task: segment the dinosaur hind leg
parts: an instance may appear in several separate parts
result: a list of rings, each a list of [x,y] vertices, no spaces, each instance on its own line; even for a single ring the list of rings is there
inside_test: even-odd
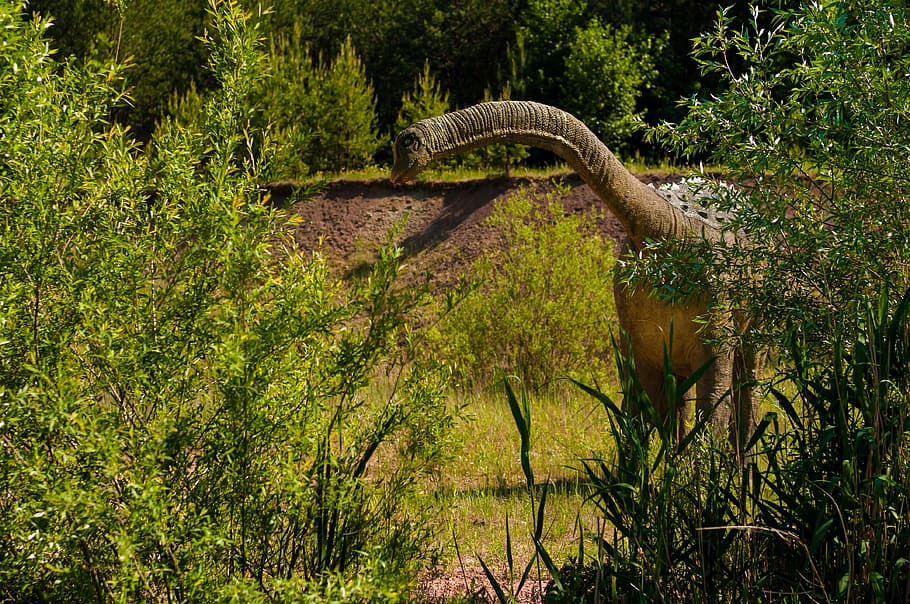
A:
[[[640,362],[635,364],[635,374],[648,400],[654,411],[655,420],[664,424],[672,419],[674,422],[671,433],[677,444],[687,435],[690,428],[689,421],[693,412],[694,401],[684,393],[677,393],[678,399],[674,406],[672,401],[668,400],[664,367]],[[636,397],[624,397],[624,411],[632,416],[640,415],[643,411],[639,407]],[[675,376],[677,384],[681,381],[680,376]]]
[[[730,439],[736,446],[736,450],[742,452],[748,442],[752,436],[757,422],[759,410],[759,400],[757,386],[766,360],[764,352],[757,349],[753,346],[746,345],[739,348],[734,356],[733,375],[733,396],[735,412],[731,418],[730,429]]]
[[[697,398],[696,403],[696,419],[700,421],[705,418],[710,417],[714,435],[717,440],[729,437],[732,404],[731,395],[731,389],[733,374],[733,356],[730,352],[716,355],[713,362],[698,381],[696,385]]]

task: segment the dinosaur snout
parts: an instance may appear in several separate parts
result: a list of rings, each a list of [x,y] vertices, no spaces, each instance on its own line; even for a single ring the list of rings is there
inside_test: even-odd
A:
[[[400,184],[413,178],[413,175],[410,175],[409,164],[406,158],[403,158],[397,151],[397,145],[393,151],[394,156],[392,169],[391,170],[391,179],[394,184]]]
[[[397,184],[412,180],[426,166],[425,148],[421,141],[419,134],[409,127],[401,132],[396,139],[393,148],[393,164],[391,172],[391,179],[393,183]]]

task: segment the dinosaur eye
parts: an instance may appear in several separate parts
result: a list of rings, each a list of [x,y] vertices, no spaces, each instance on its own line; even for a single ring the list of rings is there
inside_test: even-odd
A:
[[[407,133],[403,135],[401,140],[401,144],[405,147],[413,151],[418,150],[420,146],[420,142],[419,138],[416,134],[412,133]]]

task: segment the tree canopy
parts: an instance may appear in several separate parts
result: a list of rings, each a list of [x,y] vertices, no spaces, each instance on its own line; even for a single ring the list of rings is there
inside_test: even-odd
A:
[[[634,121],[640,117],[651,123],[682,118],[678,101],[712,84],[689,55],[692,38],[712,25],[717,6],[677,0],[656,3],[639,0],[411,0],[377,3],[364,0],[275,0],[264,10],[256,0],[237,0],[237,4],[251,14],[261,41],[271,56],[266,82],[250,100],[251,110],[260,112],[261,121],[275,123],[275,133],[290,133],[294,148],[312,139],[314,148],[301,148],[301,158],[288,163],[288,178],[313,170],[350,168],[388,159],[388,145],[367,143],[390,139],[404,103],[420,79],[432,76],[441,95],[448,95],[451,108],[463,107],[491,98],[521,98],[555,104],[580,114],[610,144],[649,154],[646,142],[632,136]],[[206,2],[174,0],[35,0],[28,5],[28,15],[50,16],[55,24],[49,30],[59,58],[89,63],[126,59],[131,67],[124,73],[130,101],[114,110],[116,120],[131,127],[140,139],[150,139],[156,125],[173,110],[175,96],[210,93],[218,84],[209,76],[207,47],[201,42],[209,25]],[[357,101],[347,116],[355,125],[336,125],[358,143],[353,157],[331,157],[320,167],[311,158],[339,144],[311,130],[326,121],[326,105],[339,102],[336,86],[303,86],[301,76],[287,75],[293,65],[303,72],[327,77],[348,69],[346,84],[372,98]]]

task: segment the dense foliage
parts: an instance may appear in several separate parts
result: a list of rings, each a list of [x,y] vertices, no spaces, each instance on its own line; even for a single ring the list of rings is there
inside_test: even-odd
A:
[[[908,274],[910,111],[910,16],[903,2],[821,2],[741,21],[719,12],[716,29],[696,42],[695,55],[704,70],[720,78],[726,87],[719,95],[693,100],[682,123],[662,127],[655,133],[685,153],[709,158],[740,186],[714,186],[716,203],[735,209],[738,217],[729,227],[749,234],[750,246],[690,246],[685,250],[645,256],[636,263],[636,278],[663,280],[696,260],[707,265],[708,281],[723,294],[719,304],[732,304],[758,320],[749,336],[768,347],[776,358],[767,375],[765,413],[741,466],[725,446],[697,433],[677,446],[666,439],[665,429],[626,415],[609,398],[589,388],[607,406],[619,455],[589,460],[584,467],[596,489],[591,499],[617,532],[598,541],[603,554],[592,564],[569,565],[554,593],[600,592],[637,601],[768,601],[906,602],[910,590],[910,480],[907,463],[910,440],[910,280]],[[624,394],[646,410],[650,404],[631,377],[624,385]]]
[[[260,167],[248,154],[254,134],[245,101],[256,83],[261,63],[255,29],[233,2],[213,2],[206,42],[217,93],[186,111],[187,123],[162,122],[149,144],[141,145],[109,118],[121,101],[119,64],[56,63],[45,39],[45,22],[24,20],[17,2],[0,1],[0,409],[0,599],[13,602],[210,601],[400,601],[427,553],[425,505],[412,505],[420,479],[449,455],[451,420],[443,400],[446,372],[417,366],[401,369],[399,341],[407,311],[421,298],[395,292],[399,252],[389,245],[365,280],[344,286],[332,279],[317,250],[295,250],[286,230],[288,217],[271,208],[257,187]],[[392,385],[381,389],[374,381],[382,367]]]
[[[578,30],[565,61],[564,88],[566,95],[565,108],[581,120],[605,143],[616,151],[622,150],[637,127],[642,116],[637,110],[637,102],[642,90],[651,85],[656,77],[650,48],[644,45],[633,45],[630,40],[631,27],[613,28],[594,19],[585,29]]]
[[[569,376],[601,379],[609,375],[612,356],[608,334],[615,316],[611,274],[615,259],[612,248],[602,240],[596,225],[596,216],[567,213],[559,200],[559,188],[543,198],[524,188],[496,206],[483,227],[498,234],[499,244],[479,258],[472,268],[463,297],[440,321],[433,345],[455,365],[466,385],[483,386],[496,382],[502,371],[518,375],[529,388],[538,389],[551,384],[554,379]]]
[[[299,37],[289,39],[279,36],[271,41],[266,74],[255,93],[257,122],[277,149],[269,159],[271,176],[277,179],[302,177],[315,172],[339,172],[368,165],[379,146],[376,130],[374,91],[365,76],[362,64],[348,38],[343,42],[336,57],[330,62],[319,56],[314,62]]]
[[[672,444],[667,426],[640,420],[591,387],[607,409],[617,455],[587,459],[582,468],[592,487],[589,500],[615,530],[600,534],[575,562],[554,571],[553,600],[596,593],[631,601],[906,601],[910,592],[910,397],[909,260],[910,16],[902,2],[824,0],[773,13],[721,11],[704,4],[560,0],[370,3],[359,0],[277,0],[273,12],[247,16],[235,2],[213,0],[210,9],[174,0],[35,0],[25,11],[16,1],[0,0],[0,515],[0,598],[12,601],[308,601],[405,599],[426,546],[424,517],[403,502],[420,495],[417,481],[447,457],[452,422],[442,401],[446,371],[401,360],[406,314],[420,300],[393,287],[400,254],[389,244],[364,280],[334,281],[317,253],[294,251],[285,231],[287,217],[268,205],[256,185],[266,179],[355,167],[374,160],[392,124],[501,95],[569,106],[614,145],[629,144],[634,116],[674,118],[651,135],[683,157],[710,161],[738,186],[715,186],[716,203],[738,210],[731,227],[749,233],[751,246],[690,246],[635,261],[634,278],[661,279],[703,268],[721,298],[757,320],[749,336],[773,351],[763,418],[743,463],[697,428],[690,439]],[[586,380],[608,354],[611,256],[586,222],[524,192],[496,211],[491,224],[503,232],[503,249],[476,264],[477,282],[439,324],[440,340],[465,379],[485,382],[503,367],[535,387],[562,373]],[[529,487],[535,486],[527,456],[529,416],[510,390]],[[622,391],[647,415],[649,404],[628,370]],[[692,63],[681,57],[710,16],[715,30],[698,38]],[[55,12],[60,24],[48,29],[37,13]],[[266,57],[257,52],[257,35],[266,40]],[[675,98],[701,92],[674,110]],[[371,380],[389,371],[386,389]]]
[[[655,133],[685,154],[704,156],[727,171],[725,178],[741,185],[740,194],[725,186],[716,191],[718,205],[736,208],[737,220],[730,228],[742,228],[755,244],[750,248],[713,250],[718,275],[740,275],[736,267],[759,267],[760,279],[740,279],[721,286],[732,295],[732,303],[762,318],[761,328],[771,340],[781,342],[781,335],[795,329],[809,342],[818,342],[825,351],[835,333],[856,331],[858,318],[885,287],[896,297],[910,284],[906,270],[910,217],[910,173],[905,169],[910,145],[910,128],[907,124],[910,62],[905,52],[910,44],[910,19],[900,4],[861,3],[847,7],[835,2],[813,3],[798,11],[780,12],[767,28],[759,12],[740,30],[725,13],[720,15],[716,32],[699,40],[694,53],[705,71],[719,76],[727,86],[725,93],[689,104],[689,116],[678,125],[661,128]]]
[[[699,77],[695,63],[689,56],[691,39],[710,24],[715,9],[711,4],[677,0],[655,3],[638,0],[470,0],[454,3],[444,0],[412,0],[376,3],[364,0],[243,0],[239,3],[252,13],[263,37],[272,41],[264,71],[272,73],[246,102],[287,138],[287,152],[296,149],[301,157],[276,164],[275,178],[300,176],[303,170],[344,169],[389,161],[388,139],[395,133],[404,98],[428,69],[452,109],[499,97],[547,102],[579,113],[606,140],[627,150],[652,152],[638,137],[631,137],[634,118],[642,115],[650,122],[681,117],[676,101],[716,82],[714,77]],[[31,0],[28,13],[54,16],[55,24],[48,30],[61,59],[71,57],[80,62],[128,60],[132,66],[123,73],[132,101],[113,110],[118,123],[129,125],[140,140],[149,140],[157,123],[169,114],[170,98],[196,90],[205,97],[219,87],[205,67],[209,50],[201,40],[211,23],[202,0]],[[349,150],[325,142],[325,136],[345,134],[353,122]],[[357,99],[345,99],[334,87],[343,81],[357,91]],[[498,154],[490,160],[493,165],[508,165],[516,159]]]

